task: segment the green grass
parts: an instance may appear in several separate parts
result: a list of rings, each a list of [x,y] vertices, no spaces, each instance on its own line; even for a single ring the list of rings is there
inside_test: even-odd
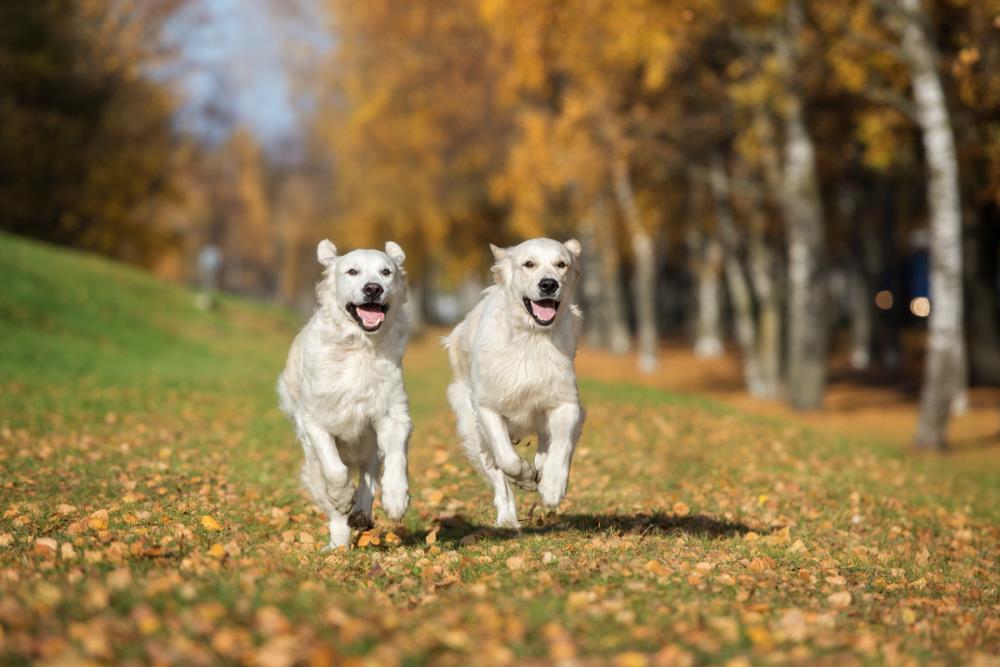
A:
[[[406,379],[416,424],[411,450],[411,509],[400,526],[379,518],[380,544],[329,555],[319,553],[325,526],[296,483],[301,450],[275,404],[274,383],[299,318],[274,308],[227,298],[211,313],[196,310],[192,293],[98,259],[0,236],[0,662],[15,664],[49,661],[310,664],[547,664],[562,659],[660,665],[705,662],[883,663],[903,658],[953,663],[997,654],[999,641],[1000,486],[996,467],[968,472],[946,459],[910,460],[888,446],[833,437],[773,419],[750,416],[701,398],[585,379],[580,384],[589,414],[566,501],[557,515],[541,512],[532,494],[521,494],[522,533],[493,532],[491,496],[458,451],[443,392],[449,378],[444,356],[433,339],[417,340],[406,357]],[[203,516],[215,518],[222,529],[206,529]]]

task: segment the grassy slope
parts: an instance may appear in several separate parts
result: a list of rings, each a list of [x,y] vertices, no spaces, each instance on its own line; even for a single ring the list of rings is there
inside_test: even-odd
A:
[[[381,664],[437,662],[459,664],[614,658],[624,664],[682,664],[691,660],[890,662],[899,656],[958,660],[998,651],[998,486],[996,469],[959,477],[946,461],[909,461],[884,448],[840,440],[721,408],[711,402],[623,385],[582,382],[589,419],[574,468],[570,496],[558,516],[540,513],[529,494],[521,499],[527,527],[520,535],[490,532],[491,497],[457,452],[443,396],[447,375],[444,358],[430,339],[416,344],[407,357],[407,380],[416,421],[411,468],[413,503],[402,527],[380,522],[380,544],[328,556],[318,554],[324,526],[296,485],[299,450],[274,404],[273,383],[294,328],[294,318],[272,309],[228,299],[213,314],[196,311],[190,293],[109,263],[0,236],[0,624],[0,661],[13,662],[72,657],[212,663],[220,659],[275,665],[367,657]]]

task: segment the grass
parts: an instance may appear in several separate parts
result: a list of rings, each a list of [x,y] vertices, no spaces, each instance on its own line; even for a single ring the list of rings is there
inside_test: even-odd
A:
[[[624,384],[580,381],[589,417],[572,473],[570,495],[558,514],[541,512],[531,494],[521,494],[522,533],[493,531],[490,494],[459,453],[443,394],[449,372],[432,336],[416,342],[406,356],[407,381],[416,425],[411,452],[411,509],[400,526],[383,518],[362,549],[325,555],[324,519],[311,508],[295,481],[301,451],[275,405],[273,385],[298,319],[280,310],[228,298],[208,314],[195,309],[192,294],[108,262],[0,236],[0,609],[0,661],[6,664],[85,662],[299,664],[566,664],[677,665],[700,663],[990,663],[999,651],[1000,486],[996,468],[961,474],[947,459],[910,460],[889,446],[843,439],[735,411],[707,400]]]

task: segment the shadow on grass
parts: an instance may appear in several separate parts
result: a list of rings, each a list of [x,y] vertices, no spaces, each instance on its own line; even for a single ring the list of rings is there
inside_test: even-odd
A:
[[[656,512],[652,513],[614,514],[579,514],[549,515],[532,520],[531,515],[520,531],[485,526],[471,522],[461,515],[441,519],[438,523],[438,543],[467,543],[484,539],[514,539],[524,535],[550,535],[575,533],[590,534],[604,533],[650,535],[676,535],[683,534],[712,539],[722,539],[745,534],[752,530],[762,534],[769,533],[768,529],[752,528],[744,524],[727,521],[704,515],[680,516]],[[417,540],[424,541],[427,532],[412,536]]]

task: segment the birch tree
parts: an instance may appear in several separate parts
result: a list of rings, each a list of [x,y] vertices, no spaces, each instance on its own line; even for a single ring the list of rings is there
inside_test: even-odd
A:
[[[928,32],[929,23],[919,0],[898,0],[898,15],[901,25],[901,44],[911,78],[913,99],[927,162],[927,194],[930,228],[930,280],[931,308],[919,418],[914,446],[923,450],[939,450],[945,447],[948,420],[953,404],[962,392],[964,352],[962,277],[962,216],[958,164],[953,130],[938,65],[937,51]]]

